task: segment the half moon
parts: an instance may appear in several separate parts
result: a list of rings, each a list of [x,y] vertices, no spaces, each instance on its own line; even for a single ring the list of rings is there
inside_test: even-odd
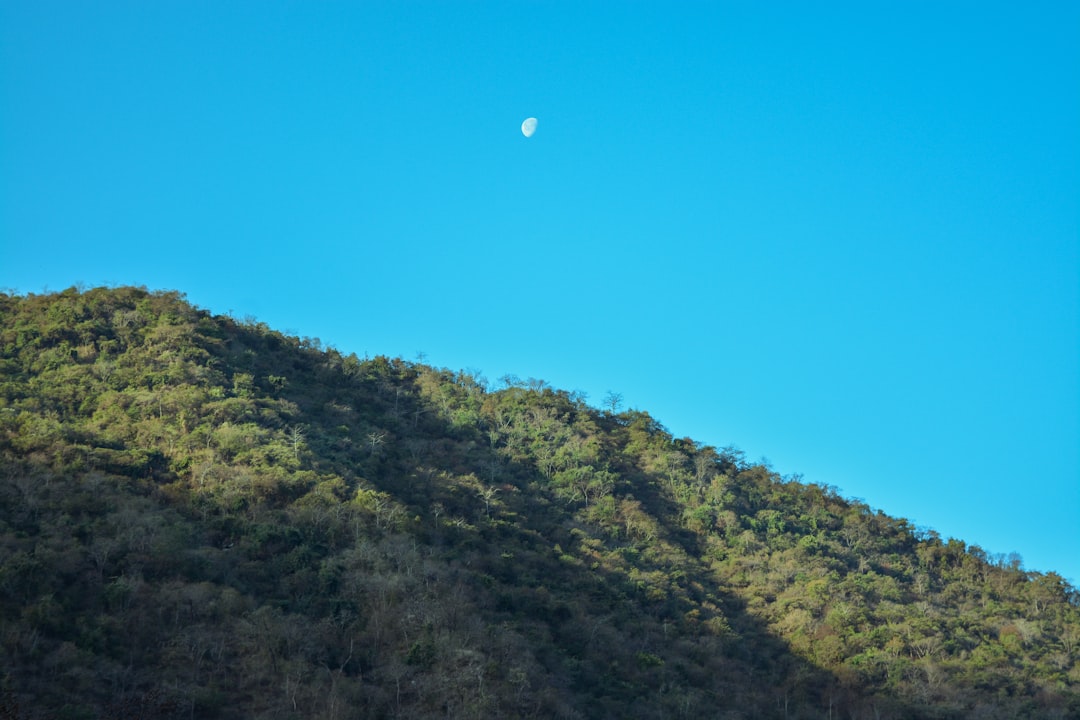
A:
[[[535,133],[538,122],[535,117],[529,117],[521,124],[521,133],[527,138],[531,137]]]

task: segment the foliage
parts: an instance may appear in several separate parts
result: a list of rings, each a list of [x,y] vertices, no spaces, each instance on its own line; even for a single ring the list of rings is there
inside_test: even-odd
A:
[[[673,437],[646,412],[595,408],[540,381],[507,378],[496,391],[481,377],[386,357],[361,358],[248,321],[209,315],[174,292],[102,288],[0,298],[0,716],[26,718],[157,717],[258,718],[423,717],[1032,718],[1080,716],[1080,596],[1059,575],[1024,572],[1018,558],[997,557],[841,497],[834,489],[780,477],[738,453]]]

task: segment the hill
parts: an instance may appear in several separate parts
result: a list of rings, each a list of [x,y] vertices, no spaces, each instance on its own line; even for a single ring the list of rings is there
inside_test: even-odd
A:
[[[386,357],[360,358],[250,322],[210,314],[187,303],[181,294],[126,287],[0,298],[0,717],[7,718],[511,718],[1080,718],[1080,596],[1059,575],[1025,572],[1015,558],[997,557],[840,496],[834,489],[783,477],[728,450],[674,437],[644,411],[604,411],[541,381],[504,378],[496,390],[479,376]]]

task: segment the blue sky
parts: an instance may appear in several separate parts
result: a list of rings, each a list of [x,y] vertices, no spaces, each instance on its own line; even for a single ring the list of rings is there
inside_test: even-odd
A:
[[[33,293],[82,284],[135,284],[182,291],[201,308],[244,316],[363,355],[387,354],[481,372],[493,381],[508,373],[587,393],[595,404],[612,389],[682,436],[768,458],[776,471],[839,487],[843,494],[993,552],[1019,552],[1029,567],[1080,581],[1080,42],[1080,5],[1064,2],[697,3],[505,2],[44,2],[0,3],[0,286]],[[529,115],[540,119],[536,135],[526,140],[518,128]]]

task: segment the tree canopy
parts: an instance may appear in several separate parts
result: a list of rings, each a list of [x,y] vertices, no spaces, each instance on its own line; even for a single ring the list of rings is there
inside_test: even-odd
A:
[[[835,489],[781,476],[737,452],[674,437],[644,410],[623,410],[616,392],[600,408],[540,381],[508,378],[493,387],[480,375],[386,357],[362,358],[246,320],[210,315],[176,293],[121,286],[0,299],[0,717],[23,718],[428,718],[1049,718],[1080,717],[1080,594],[1057,574],[1026,572],[1019,558],[993,555],[840,496]]]

